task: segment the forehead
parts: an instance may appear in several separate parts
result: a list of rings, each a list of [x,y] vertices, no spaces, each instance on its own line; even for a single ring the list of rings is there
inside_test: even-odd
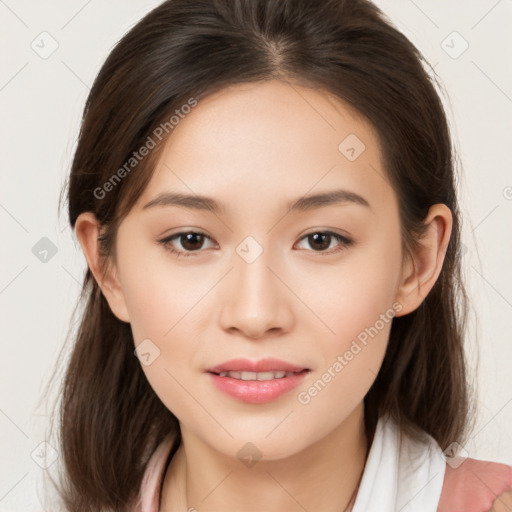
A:
[[[309,193],[341,187],[364,197],[370,202],[386,202],[394,195],[382,167],[380,147],[377,134],[370,122],[344,101],[327,92],[280,81],[272,81],[233,85],[201,100],[174,126],[151,180],[137,203],[140,209],[157,195],[165,191],[214,196],[224,205],[233,207],[233,212],[239,205],[258,207],[286,202]]]

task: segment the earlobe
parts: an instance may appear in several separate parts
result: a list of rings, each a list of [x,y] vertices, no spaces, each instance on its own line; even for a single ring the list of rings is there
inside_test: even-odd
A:
[[[397,294],[396,300],[401,303],[403,307],[398,316],[406,315],[418,308],[431,290],[438,278],[443,265],[452,230],[452,216],[451,211],[445,204],[434,204],[430,209],[424,222],[427,227],[424,235],[418,242],[418,246],[411,250],[404,258],[401,282]]]
[[[129,317],[122,289],[117,274],[117,269],[109,260],[105,266],[100,253],[100,243],[98,239],[100,235],[100,223],[92,212],[84,212],[78,216],[75,225],[75,234],[80,244],[88,265],[93,275],[108,303],[114,315],[120,320],[129,323]]]

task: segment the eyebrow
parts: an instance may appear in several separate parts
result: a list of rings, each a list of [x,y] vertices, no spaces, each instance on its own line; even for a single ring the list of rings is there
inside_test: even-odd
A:
[[[361,196],[353,192],[341,189],[304,196],[286,204],[287,211],[296,212],[300,212],[319,208],[337,204],[351,203],[371,208],[369,202]],[[207,210],[217,213],[226,213],[225,207],[214,199],[210,197],[202,195],[191,195],[174,192],[163,192],[144,205],[143,209],[148,209],[157,206],[163,207],[176,206],[199,210]]]

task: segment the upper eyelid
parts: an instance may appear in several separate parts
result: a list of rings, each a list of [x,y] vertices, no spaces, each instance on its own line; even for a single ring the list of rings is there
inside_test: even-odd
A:
[[[342,233],[338,233],[332,229],[328,228],[322,228],[318,229],[314,229],[305,233],[298,238],[301,239],[312,234],[318,233],[331,234],[339,236],[343,238],[348,241],[352,241],[351,237]],[[171,239],[180,235],[192,233],[202,235],[209,239],[213,241],[213,238],[206,233],[198,229],[189,229],[187,230],[183,230],[163,237],[160,241],[165,240]]]

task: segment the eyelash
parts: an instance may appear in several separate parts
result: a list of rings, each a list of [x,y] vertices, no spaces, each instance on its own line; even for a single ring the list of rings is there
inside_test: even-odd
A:
[[[200,231],[183,231],[157,241],[166,248],[166,250],[180,258],[185,257],[197,256],[197,253],[203,252],[201,250],[193,251],[179,251],[173,248],[170,244],[173,240],[187,234],[203,235],[207,239],[212,240],[209,236]],[[332,231],[312,231],[312,232],[305,234],[300,240],[312,235],[317,234],[330,235],[341,243],[334,249],[327,251],[312,251],[321,256],[328,256],[344,250],[353,244],[353,240]]]

